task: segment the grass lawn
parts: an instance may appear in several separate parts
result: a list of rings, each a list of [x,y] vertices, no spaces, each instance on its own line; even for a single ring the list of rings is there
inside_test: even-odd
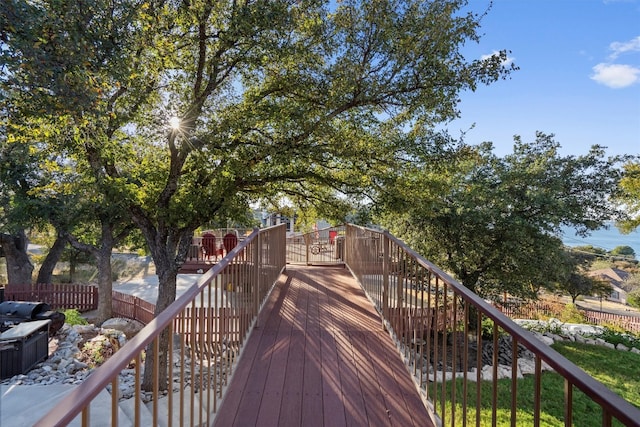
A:
[[[611,349],[605,347],[566,342],[553,344],[553,348],[635,406],[640,408],[640,355]],[[556,373],[544,372],[542,377],[541,426],[564,426],[564,379]],[[594,403],[574,387],[573,394],[573,426],[602,426],[602,413],[599,405]],[[532,375],[517,381],[517,412],[518,426],[533,426],[533,409],[534,383]],[[511,379],[505,379],[498,382],[498,394],[496,416],[498,426],[509,426],[511,414]],[[491,383],[484,381],[481,385],[481,396],[480,425],[491,425],[492,419],[491,399],[492,391]],[[468,382],[466,422],[475,425],[476,413],[476,383]],[[456,380],[456,394],[455,425],[462,425],[463,415],[460,403],[462,399],[462,380]],[[453,385],[450,381],[447,385],[447,394]],[[452,409],[447,402],[447,417]],[[444,425],[451,425],[451,420],[446,419]],[[615,420],[613,425],[623,425]],[[440,411],[440,401],[436,405]]]

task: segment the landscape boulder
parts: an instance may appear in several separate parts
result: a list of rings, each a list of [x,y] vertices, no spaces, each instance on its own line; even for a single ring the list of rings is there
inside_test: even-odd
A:
[[[126,338],[130,339],[138,333],[145,326],[140,322],[132,319],[122,318],[112,318],[105,321],[101,326],[102,329],[114,329],[120,331],[125,334]]]

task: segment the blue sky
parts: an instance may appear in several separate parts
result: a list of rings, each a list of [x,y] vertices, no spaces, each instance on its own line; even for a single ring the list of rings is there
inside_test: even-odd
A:
[[[562,147],[561,155],[584,155],[593,144],[608,146],[607,154],[640,154],[640,0],[495,0],[492,8],[483,19],[480,32],[484,34],[479,44],[470,43],[463,49],[468,58],[480,57],[502,49],[511,50],[510,57],[520,69],[512,74],[510,79],[479,87],[475,92],[462,93],[461,118],[446,126],[456,138],[461,130],[466,131],[465,142],[473,144],[492,140],[496,155],[512,153],[513,135],[520,135],[525,143],[534,141],[536,130],[553,134]],[[469,7],[481,12],[489,0],[472,0]]]

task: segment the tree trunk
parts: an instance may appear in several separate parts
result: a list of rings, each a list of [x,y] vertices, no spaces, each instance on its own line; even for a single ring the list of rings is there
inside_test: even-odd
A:
[[[52,283],[52,274],[62,254],[67,243],[67,238],[59,234],[58,235],[53,245],[50,249],[38,272],[36,283],[41,284],[48,284]]]
[[[158,263],[154,257],[154,261],[159,282],[158,287],[158,298],[156,302],[155,315],[157,315],[169,306],[176,299],[176,289],[177,269],[169,262],[162,262]],[[159,340],[158,371],[159,390],[166,390],[169,382],[168,375],[168,360],[169,336],[168,331],[164,331],[160,336]],[[153,387],[154,353],[153,344],[150,344],[147,349],[142,389],[146,391],[151,391]]]
[[[8,284],[32,284],[32,275],[34,267],[29,258],[27,253],[28,241],[23,229],[14,235],[0,233],[0,240],[6,259]]]
[[[155,315],[159,314],[175,301],[176,295],[176,282],[178,270],[186,258],[195,227],[191,228],[171,229],[164,227],[160,230],[139,211],[134,209],[132,213],[133,220],[142,232],[151,253],[158,278],[158,296],[155,307]],[[168,360],[169,334],[165,330],[159,337],[158,374],[159,388],[166,391],[168,387]],[[153,388],[154,356],[153,341],[147,348],[142,389],[150,392]]]
[[[71,251],[69,258],[69,283],[73,283],[75,275],[77,262],[78,258],[79,255],[77,251]]]
[[[111,255],[118,239],[114,234],[114,226],[107,222],[103,221],[101,225],[101,246],[97,247],[79,242],[75,237],[70,235],[66,236],[73,247],[77,250],[91,254],[95,258],[98,271],[98,306],[96,316],[96,323],[99,324],[112,317],[112,291],[113,285],[112,274]],[[121,237],[129,233],[123,232]]]
[[[112,317],[113,312],[112,305],[112,288],[113,288],[111,259],[112,247],[104,245],[95,254],[98,271],[98,306],[96,316],[96,324],[99,325],[108,319]]]

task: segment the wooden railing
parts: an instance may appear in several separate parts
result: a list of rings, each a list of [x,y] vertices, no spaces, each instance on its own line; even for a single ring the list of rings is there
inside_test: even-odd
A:
[[[344,226],[325,228],[297,235],[287,237],[287,263],[313,265],[340,264],[344,264]]]
[[[394,336],[405,359],[411,368],[436,425],[496,425],[498,408],[504,409],[504,400],[498,401],[498,390],[507,387],[511,395],[506,408],[509,414],[506,421],[512,425],[542,425],[546,404],[542,391],[550,378],[542,375],[543,363],[563,377],[565,385],[564,422],[567,426],[573,425],[573,392],[580,389],[601,411],[601,415],[594,415],[594,422],[609,427],[614,419],[627,426],[640,426],[640,410],[611,391],[533,335],[517,325],[504,314],[409,248],[402,242],[388,233],[349,225],[346,229],[345,261],[383,318],[383,324]],[[534,396],[518,389],[518,378],[521,374],[521,364],[528,354],[533,354],[531,375],[534,379]],[[519,419],[522,413],[518,402],[534,401],[530,422]],[[506,358],[509,362],[499,370],[509,369],[508,379],[499,381],[498,371]],[[486,333],[486,324],[490,324],[490,337]],[[483,336],[483,322],[486,318],[492,322],[486,322]]]
[[[78,417],[83,425],[104,424],[104,420],[93,419],[90,411],[91,403],[106,387],[111,389],[111,425],[119,425],[119,383],[132,374],[135,379],[133,425],[170,425],[172,421],[177,425],[210,425],[229,379],[234,371],[237,359],[251,329],[257,322],[258,312],[285,266],[285,226],[281,225],[263,230],[256,230],[199,279],[196,285],[184,292],[176,301],[150,321],[146,326],[76,388],[68,394],[48,413],[37,422],[37,426],[65,426]],[[152,419],[146,422],[141,421],[143,400],[152,415]],[[149,365],[152,370],[143,375]]]

